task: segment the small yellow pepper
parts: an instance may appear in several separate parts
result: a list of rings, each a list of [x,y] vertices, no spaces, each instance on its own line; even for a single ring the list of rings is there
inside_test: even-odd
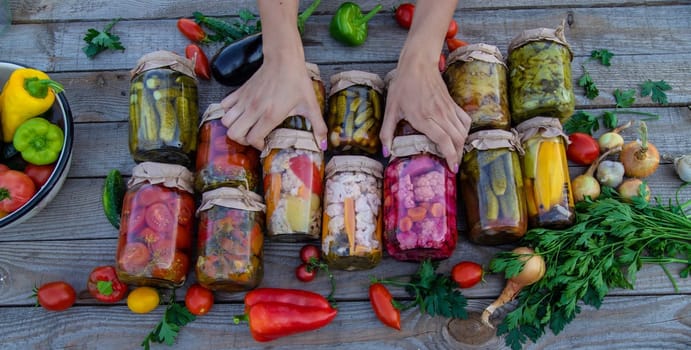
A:
[[[55,100],[55,94],[64,90],[62,85],[50,79],[48,75],[41,71],[29,68],[20,68],[12,72],[4,86],[0,95],[0,106],[3,136],[4,142],[11,142],[16,129],[25,121],[48,111],[52,106]]]

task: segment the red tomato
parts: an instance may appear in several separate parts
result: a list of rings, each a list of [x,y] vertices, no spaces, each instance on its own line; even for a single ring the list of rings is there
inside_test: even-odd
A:
[[[148,227],[146,227],[134,235],[128,237],[135,237],[139,241],[141,241],[149,247],[150,247],[156,244],[164,238],[162,233],[154,231],[154,230]],[[128,242],[132,242],[131,238]]]
[[[178,224],[190,227],[194,220],[195,210],[195,206],[193,196],[184,194],[179,196],[179,200],[173,200],[169,202],[169,208],[171,211],[171,213],[177,213]]]
[[[458,27],[457,22],[453,19],[452,19],[447,30],[445,37],[446,39],[450,39],[455,37],[458,31]]]
[[[462,261],[455,265],[452,269],[451,274],[451,278],[458,284],[460,288],[469,288],[474,286],[478,283],[483,279],[484,272],[481,265],[474,262],[468,261]]]
[[[400,330],[400,310],[395,307],[393,303],[393,297],[385,286],[380,283],[374,283],[370,285],[369,292],[370,301],[373,309],[378,319],[384,324],[395,329]]]
[[[396,9],[394,13],[394,17],[397,23],[402,27],[408,30],[411,26],[415,9],[415,5],[411,3],[405,3],[400,5]]]
[[[127,285],[118,279],[115,268],[111,266],[100,266],[93,269],[89,276],[87,283],[87,288],[90,294],[100,301],[111,303],[119,301],[123,299],[127,295],[128,289]]]
[[[145,218],[145,208],[141,207],[133,207],[133,201],[127,200],[128,194],[126,194],[122,211],[121,227],[120,234],[129,233],[134,234],[138,232],[143,229],[146,225]]]
[[[567,148],[566,153],[568,159],[578,164],[587,165],[591,164],[599,157],[600,153],[598,142],[590,134],[576,132],[569,135],[570,143]]]
[[[243,154],[237,153],[233,153],[225,155],[221,155],[214,158],[212,162],[214,167],[223,171],[227,171],[227,169],[237,167],[241,167],[248,170],[251,169],[251,163],[249,158]]]
[[[148,227],[156,231],[168,234],[172,232],[173,228],[175,227],[176,221],[172,213],[166,205],[162,203],[156,203],[146,208],[146,222]]]
[[[53,164],[43,165],[39,165],[29,164],[25,167],[24,172],[26,174],[30,177],[36,186],[36,188],[39,188],[45,184],[52,173],[54,169],[56,164],[54,162]]]
[[[177,27],[182,34],[189,39],[195,42],[204,43],[209,42],[207,35],[200,25],[193,20],[188,18],[180,18],[177,23]]]
[[[191,285],[188,289],[186,293],[185,300],[185,304],[191,313],[198,316],[204,315],[208,313],[212,307],[214,303],[214,299],[213,292],[197,283]]]
[[[156,202],[161,202],[167,200],[169,193],[162,190],[162,188],[157,185],[144,185],[137,191],[136,198],[136,205],[141,206],[147,207]]]
[[[176,232],[174,232],[175,240],[175,244],[176,248],[181,249],[186,249],[191,248],[192,244],[192,232],[189,227],[183,226],[178,225]]]
[[[0,212],[5,212],[9,213],[18,209],[31,199],[36,192],[36,187],[31,178],[22,172],[14,170],[7,170],[0,173]]]
[[[252,229],[250,234],[251,248],[251,252],[256,255],[260,255],[262,251],[264,239],[263,233],[259,224],[255,224]]]
[[[185,50],[185,54],[187,58],[193,60],[194,64],[194,71],[197,76],[202,78],[206,80],[210,80],[211,76],[209,62],[207,57],[203,50],[199,46],[195,44],[189,44]]]
[[[458,48],[463,46],[467,46],[469,44],[468,43],[462,40],[454,38],[449,38],[445,40],[447,41],[446,42],[449,53],[452,52]]]
[[[303,263],[309,263],[313,257],[315,259],[318,261],[321,257],[321,253],[320,250],[317,246],[310,244],[306,244],[300,249],[300,253],[299,254],[300,258]]]
[[[69,308],[76,302],[76,293],[73,287],[65,282],[57,281],[53,282],[47,283],[38,288],[34,288],[34,292],[37,299],[38,304],[47,310],[54,311],[61,311]]]
[[[307,264],[303,263],[298,266],[295,271],[296,277],[299,281],[305,282],[309,282],[313,280],[316,276],[317,272],[316,269],[311,269]]]
[[[189,259],[187,255],[179,251],[176,251],[171,263],[163,263],[157,264],[152,270],[152,277],[159,278],[171,281],[175,283],[180,283],[184,281],[188,271],[189,265]]]
[[[442,52],[440,55],[439,63],[438,61],[438,67],[439,71],[443,73],[445,70],[446,62],[446,58]]]
[[[138,274],[146,267],[150,260],[150,252],[145,243],[133,242],[131,243],[126,243],[119,254],[118,263],[120,268],[130,274]]]
[[[322,191],[322,176],[320,171],[316,164],[313,163],[307,154],[304,154],[294,157],[289,160],[289,166],[292,172],[302,181],[304,185],[309,187],[314,194],[321,195]]]

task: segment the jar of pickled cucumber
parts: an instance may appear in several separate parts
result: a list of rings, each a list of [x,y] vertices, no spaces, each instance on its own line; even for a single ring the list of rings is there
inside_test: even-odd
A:
[[[522,158],[522,166],[528,216],[529,227],[554,228],[564,228],[572,225],[575,218],[574,203],[566,155],[566,147],[568,143],[568,136],[563,132],[561,123],[555,118],[535,117],[520,124],[516,128],[519,133],[523,148],[525,152]]]
[[[240,188],[221,187],[204,193],[197,214],[199,221],[197,244],[197,258],[195,266],[196,278],[200,284],[211,290],[231,292],[250,290],[255,287],[261,282],[263,275],[263,241],[264,213],[265,207],[260,196],[253,192]]]
[[[325,87],[320,75],[320,71],[317,65],[312,63],[307,62],[306,65],[307,71],[310,77],[320,110],[323,117],[326,105],[326,98]],[[290,116],[284,120],[280,127],[283,128],[311,131],[312,127],[310,121],[303,117],[298,115],[294,116]]]
[[[485,129],[508,129],[511,123],[509,109],[508,96],[507,69],[500,51],[496,46],[479,43],[461,47],[450,53],[448,59],[448,65],[443,75],[451,97],[471,118],[470,132]]]
[[[119,278],[125,283],[137,285],[146,285],[167,288],[177,288],[185,283],[190,262],[195,208],[192,184],[193,175],[184,166],[150,162],[143,162],[134,167],[123,202],[120,230],[116,254],[116,270]]]
[[[379,133],[382,124],[384,103],[383,96],[384,82],[377,74],[360,71],[347,71],[331,76],[331,87],[329,101],[329,109],[326,118],[328,133],[329,150],[336,154],[354,154],[373,155],[378,154],[380,146]]]
[[[129,140],[129,150],[136,162],[148,161],[183,165],[189,168],[193,165],[194,155],[197,144],[198,120],[198,105],[197,82],[192,61],[169,51],[157,51],[142,56],[131,73],[132,77],[130,87]]]
[[[367,269],[372,268],[380,262],[382,255],[382,218],[381,205],[383,166],[380,162],[364,156],[333,156],[326,167],[325,176],[324,211],[322,229],[322,255],[329,266],[336,269],[353,270]]]
[[[268,237],[274,240],[291,242],[313,240],[320,238],[320,229],[322,210],[321,201],[323,185],[324,165],[324,154],[318,146],[311,132],[280,128],[274,130],[267,138],[266,145],[261,155],[263,173],[264,195],[266,206],[267,229]]]
[[[391,159],[385,170],[384,181],[384,240],[388,254],[398,260],[420,261],[426,259],[444,259],[450,257],[456,247],[457,239],[456,216],[456,176],[446,165],[445,161],[433,142],[424,135],[395,136],[392,143]]]
[[[527,218],[524,188],[519,156],[522,152],[519,140],[515,131],[493,130],[482,130],[469,135],[467,140],[459,177],[462,198],[465,205],[469,239],[476,244],[493,245],[508,243],[516,241],[524,235],[527,229]]]
[[[536,116],[553,117],[563,122],[574,113],[575,101],[571,77],[571,62],[574,55],[564,36],[564,23],[555,29],[545,28],[539,28],[525,31],[513,39],[509,46],[508,64],[509,72],[509,95],[512,123],[516,125],[528,119]]]
[[[221,119],[224,115],[224,111],[220,104],[210,104],[202,117],[201,125],[199,131],[199,141],[196,155],[195,190],[200,193],[220,187],[241,187],[255,192],[259,190],[260,176],[260,164],[259,151],[253,147],[242,145],[228,138],[226,134],[228,129],[222,124]]]

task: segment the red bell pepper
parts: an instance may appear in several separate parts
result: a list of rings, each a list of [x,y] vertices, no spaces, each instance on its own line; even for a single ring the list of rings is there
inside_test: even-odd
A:
[[[305,186],[309,186],[310,190],[315,194],[321,196],[322,192],[322,174],[318,166],[312,162],[310,156],[306,154],[302,154],[292,158],[289,161],[290,170],[302,181]]]
[[[87,284],[87,288],[90,294],[100,301],[109,303],[113,303],[122,300],[127,294],[128,289],[127,285],[119,280],[117,276],[116,271],[113,266],[100,266],[93,269],[89,277]]]

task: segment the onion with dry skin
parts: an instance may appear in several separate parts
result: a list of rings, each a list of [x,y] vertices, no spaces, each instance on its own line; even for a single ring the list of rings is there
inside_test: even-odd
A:
[[[624,166],[626,177],[645,178],[653,174],[658,168],[660,160],[660,156],[658,150],[653,144],[648,142],[648,131],[645,122],[641,121],[639,130],[640,136],[640,141],[635,141],[625,144],[620,154],[620,161]]]
[[[640,188],[644,181],[636,178],[630,178],[623,181],[619,186],[617,190],[624,201],[630,202],[633,197],[640,196],[641,194]],[[651,192],[649,186],[645,183],[645,192],[646,194],[644,198],[646,201],[650,201],[651,196]]]
[[[624,146],[624,139],[619,133],[632,125],[632,121],[628,121],[628,122],[614,129],[610,132],[605,133],[601,135],[598,139],[598,143],[601,152],[605,152],[610,149]]]
[[[596,178],[593,176],[595,171],[599,165],[608,155],[621,151],[621,147],[616,147],[618,148],[611,149],[602,154],[597,160],[593,162],[584,174],[578,176],[572,180],[572,188],[574,201],[579,202],[584,200],[586,196],[594,200],[600,195],[601,191],[600,185]]]

